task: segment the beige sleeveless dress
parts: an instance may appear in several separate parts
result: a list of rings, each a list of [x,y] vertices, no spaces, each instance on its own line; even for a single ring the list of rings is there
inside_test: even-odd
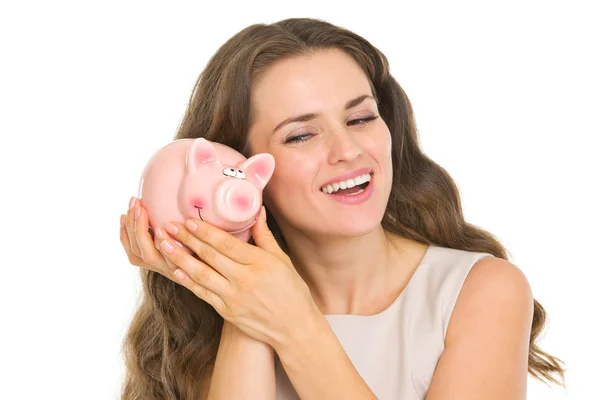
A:
[[[385,310],[378,314],[368,316],[350,315],[324,315],[357,370],[379,400],[424,400],[435,369],[444,348],[444,341],[450,317],[464,281],[472,266],[479,260],[492,254],[470,252],[430,245],[410,280],[396,300]],[[275,355],[276,388],[277,400],[299,399],[277,355]]]

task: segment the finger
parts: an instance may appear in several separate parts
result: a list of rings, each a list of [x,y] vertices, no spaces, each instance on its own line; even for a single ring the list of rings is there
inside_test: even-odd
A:
[[[287,259],[288,257],[286,253],[282,250],[273,234],[268,227],[266,219],[266,210],[263,205],[261,212],[261,214],[256,223],[251,227],[252,236],[257,246],[283,259]]]
[[[128,258],[129,262],[133,265],[140,267],[144,264],[142,259],[134,255],[131,250],[131,246],[129,237],[126,228],[125,224],[122,224],[120,228],[120,240]],[[121,218],[122,220],[126,220],[126,216],[122,215]]]
[[[240,264],[226,255],[219,252],[215,248],[199,239],[182,224],[174,222],[167,224],[164,228],[172,237],[186,246],[197,255],[199,259],[214,269],[227,279],[235,279],[240,271]],[[222,240],[231,241],[231,239],[239,240],[233,236],[226,233],[226,237]],[[233,241],[229,244],[225,244],[225,246],[233,246]]]
[[[221,297],[212,291],[199,284],[181,269],[177,269],[175,272],[176,280],[177,282],[191,291],[199,298],[210,304],[224,319],[226,315],[225,313],[227,309],[226,305]]]
[[[127,215],[126,224],[126,228],[130,243],[130,247],[132,254],[138,257],[141,257],[141,255],[137,242],[134,231],[134,224],[135,222],[134,218],[135,212],[135,208],[137,204],[137,199],[135,199],[134,206],[128,210]]]
[[[179,267],[174,264],[167,256],[161,248],[160,244],[163,240],[172,239],[162,228],[157,228],[155,237],[154,244],[155,248],[159,251],[164,258],[169,268],[169,271],[173,272],[179,268]]]
[[[161,248],[166,257],[172,261],[177,267],[181,269],[197,284],[202,286],[220,297],[229,295],[230,285],[228,280],[204,262],[195,258],[179,246],[175,244],[173,240],[163,240],[161,243]]]
[[[195,238],[199,239],[201,244],[206,244],[210,246],[219,253],[238,263],[247,265],[252,264],[256,257],[256,247],[218,228],[211,224],[198,219],[191,219],[186,222],[185,227]]]
[[[128,257],[129,262],[133,265],[142,268],[158,273],[175,282],[180,284],[179,280],[175,277],[174,273],[177,267],[173,265],[167,269],[158,269],[151,265],[147,263],[141,258],[134,255],[131,251],[130,245],[130,241],[124,224],[120,229],[120,240],[125,250]],[[123,219],[126,220],[126,215],[122,215]]]
[[[143,207],[140,207],[140,213],[138,218],[135,222],[134,233],[140,252],[141,258],[148,264],[171,275],[175,271],[167,263],[163,254],[154,247],[152,238],[149,233],[148,228],[148,215],[146,211]]]

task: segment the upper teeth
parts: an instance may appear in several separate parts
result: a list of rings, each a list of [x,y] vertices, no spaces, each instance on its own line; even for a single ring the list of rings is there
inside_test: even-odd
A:
[[[361,175],[353,179],[350,179],[343,181],[338,182],[324,186],[321,190],[325,193],[329,194],[337,191],[340,189],[344,189],[351,188],[355,186],[360,185],[371,180],[371,176],[368,172],[367,174]]]

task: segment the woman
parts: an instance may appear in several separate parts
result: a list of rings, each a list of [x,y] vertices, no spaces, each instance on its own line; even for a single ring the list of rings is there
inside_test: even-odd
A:
[[[244,243],[198,219],[157,230],[154,239],[148,231],[148,214],[133,198],[127,215],[122,217],[121,240],[131,263],[141,267],[145,296],[126,336],[127,377],[123,390],[123,399],[306,399],[525,399],[527,374],[558,383],[556,376],[564,377],[560,361],[539,349],[534,342],[544,324],[545,310],[533,299],[528,281],[517,267],[506,260],[505,249],[492,235],[464,221],[457,189],[447,172],[420,152],[410,101],[391,74],[385,56],[360,36],[325,22],[311,19],[290,19],[269,25],[253,25],[236,34],[217,51],[198,80],[176,139],[201,137],[228,145],[248,156],[266,151],[275,157],[275,171],[264,192],[265,216],[252,227],[253,243]],[[173,239],[192,247],[197,257],[186,256]]]

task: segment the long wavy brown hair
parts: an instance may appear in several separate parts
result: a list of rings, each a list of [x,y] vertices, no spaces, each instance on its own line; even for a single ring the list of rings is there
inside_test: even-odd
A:
[[[455,183],[447,172],[424,154],[419,147],[417,130],[410,101],[390,72],[387,59],[379,50],[359,35],[324,21],[305,18],[293,18],[270,24],[251,25],[230,38],[212,57],[196,82],[187,109],[174,139],[203,137],[232,147],[247,156],[247,136],[253,121],[250,96],[253,81],[272,64],[284,58],[310,54],[318,50],[336,48],[347,52],[362,68],[370,81],[372,91],[378,102],[379,110],[392,135],[393,185],[382,224],[384,229],[421,243],[475,252],[485,252],[507,260],[506,250],[493,235],[465,221],[462,210],[459,192]],[[214,366],[224,320],[211,305],[198,298],[186,288],[153,271],[140,268],[143,287],[143,296],[123,342],[126,374],[121,397],[126,400],[195,399],[199,397],[201,380]],[[540,349],[535,341],[543,330],[546,317],[545,309],[535,300],[529,352],[529,373],[536,378],[564,386],[563,362]],[[287,251],[287,246],[274,218],[267,210],[269,227],[283,249]]]

